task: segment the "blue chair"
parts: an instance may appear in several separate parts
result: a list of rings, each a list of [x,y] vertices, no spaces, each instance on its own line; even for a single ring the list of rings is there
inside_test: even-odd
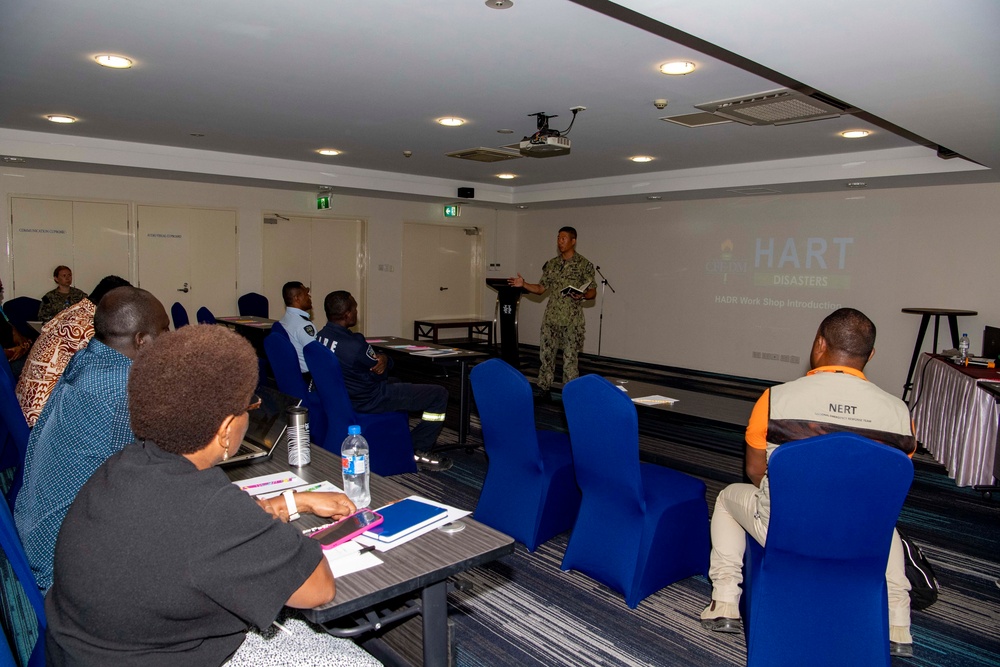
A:
[[[305,345],[304,352],[306,362],[326,413],[328,428],[327,440],[320,445],[339,456],[342,442],[350,425],[360,425],[362,434],[369,443],[371,459],[371,470],[382,476],[417,472],[407,413],[398,411],[373,414],[356,413],[351,402],[344,382],[340,364],[334,353],[318,341]]]
[[[707,573],[710,548],[708,512],[703,482],[688,475],[663,467],[639,461],[638,427],[636,410],[628,396],[602,377],[590,375],[570,381],[563,389],[563,401],[568,422],[578,485],[582,492],[582,504],[562,564],[562,570],[577,570],[624,594],[627,607],[634,608],[648,595],[685,577]]]
[[[890,666],[888,612],[885,572],[893,529],[913,478],[913,463],[900,451],[851,433],[835,433],[781,445],[769,458],[768,473],[771,512],[765,547],[761,547],[753,538],[748,538],[743,599],[749,666],[834,665]]]
[[[176,301],[171,307],[171,317],[174,325],[174,329],[176,330],[184,326],[189,325],[189,319],[186,310],[183,305]]]
[[[572,528],[580,508],[581,496],[576,480],[569,438],[566,434],[536,429],[531,387],[525,376],[501,359],[491,359],[474,367],[470,374],[472,388],[481,422],[484,444],[489,460],[487,473],[473,518],[521,541],[530,552],[549,539]],[[516,489],[517,511],[511,511],[512,489]]]
[[[205,306],[199,308],[196,314],[196,319],[199,324],[217,324],[216,319],[213,313]]]
[[[312,441],[322,446],[325,444],[328,431],[326,416],[318,392],[310,391],[300,370],[297,354],[283,326],[276,321],[272,326],[271,332],[264,340],[265,352],[274,375],[280,391],[303,400],[301,405],[309,410],[310,437]]]
[[[18,535],[10,509],[4,503],[0,503],[0,547],[6,560],[0,558],[0,588],[5,602],[0,607],[0,625],[9,643],[3,643],[9,649],[9,653],[0,652],[0,664],[23,665],[30,667],[42,667],[45,663],[45,639],[46,621],[43,599],[37,585]]]
[[[5,494],[10,509],[12,510],[23,481],[23,470],[29,436],[29,429],[16,396],[12,377],[6,372],[0,372],[0,469],[15,468],[12,482]]]
[[[38,317],[41,300],[21,295],[3,303],[3,310],[6,314],[10,323],[24,336],[33,341],[39,336],[39,332],[26,323],[30,321],[38,321]]]
[[[238,311],[240,316],[255,316],[265,318],[269,318],[269,303],[266,297],[258,293],[250,292],[239,297],[238,302]]]

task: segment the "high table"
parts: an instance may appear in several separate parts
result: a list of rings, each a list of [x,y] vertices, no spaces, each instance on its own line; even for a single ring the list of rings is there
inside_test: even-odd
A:
[[[470,387],[468,377],[470,364],[484,359],[490,356],[488,352],[457,349],[447,356],[429,357],[419,356],[401,346],[411,346],[435,349],[449,349],[448,346],[439,345],[426,341],[419,341],[392,336],[369,336],[368,340],[371,346],[397,360],[404,360],[411,363],[421,361],[447,366],[457,366],[460,374],[460,385],[458,447],[466,447],[470,421]]]
[[[931,316],[935,317],[933,344],[932,350],[935,354],[939,352],[938,345],[938,337],[940,320],[941,316],[947,316],[953,347],[957,348],[959,344],[959,339],[957,321],[958,316],[976,316],[978,311],[952,309],[932,308],[903,308],[901,312],[911,314],[921,314],[921,321],[903,392],[902,399],[906,402],[908,393],[913,385],[911,381],[918,358],[920,354],[923,339]]]
[[[993,369],[959,366],[938,355],[923,354],[919,360],[916,372],[911,407],[917,438],[946,469],[958,486],[984,485],[992,483],[998,423],[1000,410],[992,396],[980,388],[980,382],[1000,382],[1000,373]]]
[[[493,321],[475,318],[453,318],[449,319],[427,319],[414,321],[413,338],[417,340],[429,339],[436,343],[453,344],[472,343],[483,343],[492,348],[493,344]],[[439,336],[442,329],[466,329],[466,338],[440,340]]]
[[[383,564],[336,579],[336,597],[331,604],[309,610],[300,610],[306,618],[338,636],[355,636],[372,631],[376,637],[363,642],[364,647],[384,661],[387,656],[397,657],[379,637],[384,627],[419,613],[423,618],[423,664],[427,667],[446,667],[450,652],[447,624],[447,578],[514,552],[512,538],[467,517],[461,520],[466,527],[459,532],[450,534],[436,530],[386,552],[377,553]],[[311,448],[311,465],[289,468],[283,436],[270,461],[227,469],[227,474],[234,481],[267,474],[291,470],[310,483],[328,480],[340,487],[342,478],[339,458],[315,445]],[[371,480],[372,507],[379,507],[412,494],[399,484],[373,474]],[[402,610],[387,613],[375,608],[407,594],[419,598]],[[349,630],[333,622],[364,614],[365,620]],[[325,522],[317,517],[305,513],[297,523],[304,529]]]

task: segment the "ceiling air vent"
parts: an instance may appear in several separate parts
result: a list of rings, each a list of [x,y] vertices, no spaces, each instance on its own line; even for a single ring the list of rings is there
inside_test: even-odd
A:
[[[520,153],[515,150],[500,148],[477,147],[475,148],[467,149],[446,153],[447,156],[462,159],[487,163],[497,162],[521,157]]]
[[[660,120],[681,125],[686,127],[693,128],[732,122],[713,113],[702,112],[668,117],[661,117]]]
[[[747,188],[742,188],[730,189],[727,191],[737,194],[749,196],[754,195],[777,194],[781,194],[781,191],[763,187],[749,187]]]
[[[817,99],[818,95],[812,96],[788,89],[768,91],[748,96],[695,105],[698,109],[748,125],[781,125],[837,117],[845,113],[846,109],[832,104],[830,98]]]

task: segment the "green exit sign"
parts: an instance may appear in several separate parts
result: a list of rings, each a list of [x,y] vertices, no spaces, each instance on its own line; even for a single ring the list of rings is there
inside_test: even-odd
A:
[[[330,209],[330,195],[322,195],[317,197],[317,209]]]
[[[456,217],[460,216],[460,205],[455,204],[444,206],[444,217]]]

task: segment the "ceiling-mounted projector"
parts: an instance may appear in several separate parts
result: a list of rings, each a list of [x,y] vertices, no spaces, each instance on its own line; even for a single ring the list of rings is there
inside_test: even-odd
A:
[[[535,116],[537,120],[537,130],[533,135],[524,137],[519,144],[519,151],[522,156],[541,158],[568,155],[571,149],[571,141],[565,136],[571,129],[577,113],[586,107],[579,106],[572,108],[573,120],[565,131],[554,130],[549,128],[548,120],[557,117],[556,115],[548,115],[543,112],[532,113],[528,116]]]

